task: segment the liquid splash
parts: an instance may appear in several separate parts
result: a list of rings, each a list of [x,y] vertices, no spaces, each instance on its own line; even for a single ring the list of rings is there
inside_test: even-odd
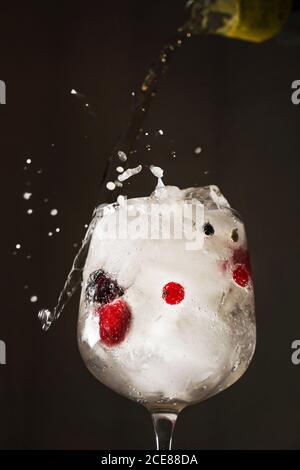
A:
[[[57,304],[53,310],[46,308],[41,309],[38,313],[38,317],[41,322],[43,331],[48,330],[53,322],[58,319],[68,302],[77,290],[77,288],[81,285],[82,277],[82,272],[85,262],[91,238],[95,225],[98,219],[98,213],[95,209],[92,219],[77,255],[75,256],[72,267],[67,277],[64,287],[59,296]]]
[[[172,40],[164,46],[157,60],[153,63],[141,85],[137,99],[137,103],[126,131],[122,139],[115,147],[108,159],[103,174],[100,186],[102,190],[107,187],[107,184],[115,180],[115,187],[122,187],[121,182],[135,174],[139,173],[142,169],[141,165],[133,169],[127,168],[116,178],[110,175],[113,166],[115,172],[120,160],[124,165],[128,160],[128,155],[134,153],[134,147],[143,130],[143,125],[154,97],[156,96],[161,78],[166,71],[174,54],[192,35],[188,27],[184,26],[177,30],[177,32]],[[92,234],[97,221],[99,212],[98,209],[94,211],[92,219],[80,248],[74,260],[63,289],[60,294],[56,305],[53,310],[46,308],[41,309],[38,313],[38,317],[41,322],[43,331],[47,331],[55,320],[59,318],[66,305],[81,285],[82,279],[82,274]],[[85,99],[86,97],[73,88],[70,93],[81,99]],[[164,187],[161,177],[156,174],[152,171],[158,179],[157,189]],[[164,131],[159,131],[161,136]],[[49,236],[54,235],[50,231]]]

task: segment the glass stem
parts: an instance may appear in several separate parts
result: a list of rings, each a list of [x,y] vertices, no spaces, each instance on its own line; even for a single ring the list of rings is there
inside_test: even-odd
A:
[[[167,413],[161,412],[163,413],[152,413],[152,419],[154,427],[156,440],[156,450],[171,450],[172,443],[172,439],[177,417],[177,413]]]

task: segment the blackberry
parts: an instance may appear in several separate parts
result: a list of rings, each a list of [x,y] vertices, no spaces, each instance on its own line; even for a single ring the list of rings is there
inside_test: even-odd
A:
[[[91,302],[96,302],[102,305],[108,304],[117,298],[123,295],[124,291],[118,284],[116,280],[111,278],[104,270],[100,269],[90,274],[89,276],[85,293],[85,297],[86,301]]]

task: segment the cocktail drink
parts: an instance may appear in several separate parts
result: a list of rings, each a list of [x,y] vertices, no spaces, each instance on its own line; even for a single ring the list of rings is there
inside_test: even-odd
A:
[[[253,287],[244,226],[236,212],[229,205],[216,186],[180,190],[176,187],[161,186],[149,197],[119,200],[116,204],[99,207],[84,269],[78,328],[78,338],[81,354],[88,368],[97,379],[115,391],[146,406],[153,416],[158,448],[167,450],[171,445],[171,440],[177,414],[186,406],[199,402],[225,389],[238,380],[248,367],[254,352],[256,339]]]

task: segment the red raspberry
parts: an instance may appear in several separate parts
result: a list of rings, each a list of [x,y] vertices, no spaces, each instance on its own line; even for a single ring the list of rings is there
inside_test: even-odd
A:
[[[233,258],[233,262],[236,266],[237,264],[241,265],[244,265],[249,274],[250,272],[251,274],[251,268],[250,259],[248,251],[243,248],[239,248],[235,250],[234,249]]]
[[[170,282],[164,286],[163,290],[162,297],[166,302],[166,303],[171,304],[171,305],[180,303],[184,298],[185,294],[184,289],[179,283],[171,282]]]
[[[248,270],[246,266],[240,264],[234,269],[233,274],[233,278],[236,283],[240,286],[242,287],[246,287],[249,282],[250,278],[250,275]]]
[[[234,266],[232,274],[234,281],[241,287],[246,287],[251,279],[251,268],[249,255],[248,251],[241,247],[235,250],[233,254],[232,263],[233,261]]]
[[[117,299],[117,300],[102,306],[97,309],[96,311],[99,316],[99,332],[102,342],[108,346],[114,346],[120,343],[124,340],[129,328],[131,320],[131,312],[129,308],[125,302],[121,299]]]

